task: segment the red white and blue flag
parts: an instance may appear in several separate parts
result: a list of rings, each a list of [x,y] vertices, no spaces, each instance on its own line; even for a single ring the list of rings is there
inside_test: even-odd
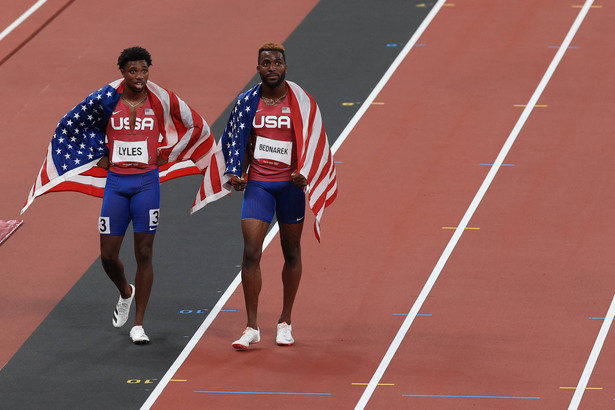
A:
[[[323,124],[320,111],[313,97],[306,92],[294,82],[286,81],[291,116],[297,145],[298,161],[298,172],[308,180],[306,191],[310,207],[315,216],[314,231],[317,239],[320,240],[320,221],[326,208],[334,201],[337,195],[337,187],[336,172],[334,163]],[[225,166],[224,173],[241,176],[243,161],[248,144],[253,121],[261,94],[261,83],[240,95],[232,111],[221,139],[225,160]],[[230,182],[226,181],[225,187],[230,190]]]
[[[106,181],[107,171],[96,166],[101,157],[109,154],[105,141],[107,123],[124,89],[124,82],[121,78],[92,93],[60,120],[47,150],[46,157],[21,213],[29,207],[36,197],[49,192],[62,191],[76,191],[102,198]],[[205,120],[172,92],[160,87],[150,81],[147,85],[147,94],[159,124],[164,124],[160,131],[159,157],[168,161],[166,165],[160,167],[160,182],[191,174],[203,174],[203,180],[193,205],[191,212],[198,210],[206,203],[213,201],[227,194],[223,187],[223,157],[220,147],[215,141]]]

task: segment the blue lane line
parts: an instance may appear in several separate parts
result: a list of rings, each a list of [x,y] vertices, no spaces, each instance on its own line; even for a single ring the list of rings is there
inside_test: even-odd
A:
[[[571,46],[567,47],[567,49],[578,49],[581,47],[577,46]],[[547,48],[558,49],[561,47],[559,46],[550,46]]]
[[[247,394],[270,395],[311,395],[328,396],[332,393],[313,393],[291,392],[257,392],[235,391],[194,391],[194,393],[206,393],[229,394]]]
[[[235,312],[238,310],[234,309],[222,309],[219,311],[224,312]]]
[[[540,399],[540,397],[536,397],[510,396],[488,396],[466,395],[431,395],[409,394],[402,394],[402,397],[419,397],[442,398],[484,398],[507,399]]]

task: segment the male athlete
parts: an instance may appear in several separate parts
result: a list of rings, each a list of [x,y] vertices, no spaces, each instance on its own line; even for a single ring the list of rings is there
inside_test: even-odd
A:
[[[112,326],[121,327],[127,322],[132,301],[136,300],[136,312],[130,337],[135,344],[144,344],[150,341],[143,328],[144,317],[153,282],[152,258],[154,237],[160,220],[160,179],[166,180],[188,174],[201,172],[212,179],[204,178],[201,191],[210,193],[208,197],[199,200],[209,202],[225,195],[220,183],[223,176],[223,167],[206,172],[214,157],[224,158],[215,142],[204,119],[173,93],[148,81],[152,60],[149,52],[140,46],[124,49],[118,59],[118,65],[123,78],[115,81],[94,92],[61,119],[49,146],[46,159],[29,196],[25,209],[36,196],[56,190],[72,190],[104,197],[98,224],[102,265],[106,273],[118,289],[120,297],[113,314]],[[128,283],[119,254],[126,230],[131,220],[133,225],[135,257],[137,264],[135,286]]]
[[[276,342],[283,347],[293,345],[291,314],[302,273],[301,249],[300,243],[305,215],[306,192],[309,192],[311,206],[316,216],[315,229],[319,238],[319,222],[325,207],[335,200],[337,189],[335,170],[319,110],[313,98],[296,84],[285,80],[287,69],[284,46],[273,43],[267,43],[259,48],[257,69],[262,82],[239,97],[221,140],[226,163],[226,174],[230,174],[234,190],[245,191],[241,219],[244,247],[242,266],[242,282],[247,314],[247,326],[241,337],[231,344],[237,350],[247,350],[250,344],[260,342],[260,331],[257,321],[258,300],[262,282],[260,264],[264,239],[273,218],[277,216],[284,259],[282,278],[284,287],[282,312],[278,320]]]

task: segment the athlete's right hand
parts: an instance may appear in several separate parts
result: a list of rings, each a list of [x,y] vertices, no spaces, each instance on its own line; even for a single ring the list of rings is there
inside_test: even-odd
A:
[[[247,182],[245,178],[246,177],[238,177],[233,175],[232,177],[231,175],[231,183],[233,187],[236,191],[242,191],[245,189]]]
[[[101,158],[97,163],[97,166],[102,168],[104,169],[108,169],[109,167],[109,157],[106,155],[102,157]]]

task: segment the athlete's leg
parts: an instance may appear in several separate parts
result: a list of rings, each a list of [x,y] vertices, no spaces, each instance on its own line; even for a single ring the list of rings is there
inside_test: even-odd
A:
[[[140,187],[138,192],[131,197],[130,208],[134,231],[134,250],[137,267],[135,278],[136,296],[135,294],[136,312],[133,326],[142,326],[154,279],[153,260],[153,245],[156,231],[159,223],[160,211],[160,186],[158,170],[154,170],[140,175]]]
[[[103,268],[108,276],[118,289],[122,298],[126,299],[131,296],[132,291],[124,273],[124,267],[122,262],[119,257],[120,248],[124,237],[120,235],[110,235],[102,234],[100,237],[101,260]]]
[[[135,298],[136,308],[136,312],[133,326],[143,325],[144,316],[151,292],[154,274],[153,269],[153,245],[155,233],[144,233],[134,232],[134,247],[137,266],[135,281],[136,293]]]
[[[247,315],[247,326],[258,330],[257,320],[258,304],[258,300],[262,284],[262,280],[260,266],[260,262],[262,254],[262,248],[264,240],[269,224],[268,222],[256,219],[243,219],[241,224],[244,241],[244,248],[242,264],[242,285],[243,289]]]
[[[299,285],[302,273],[302,269],[301,250],[300,243],[303,225],[304,222],[289,224],[279,222],[281,244],[284,257],[284,263],[282,272],[283,288],[283,308],[278,323],[286,322],[287,324],[291,324],[291,315],[293,306]]]
[[[126,230],[130,222],[129,205],[129,200],[125,192],[127,183],[122,183],[122,176],[109,172],[108,174],[98,226],[100,234],[100,242],[101,260],[103,268],[108,276],[119,290],[121,297],[125,299],[131,297],[132,291],[124,273],[124,267],[122,262],[119,257],[119,254]]]
[[[282,249],[284,257],[284,264],[282,272],[282,278],[284,287],[283,308],[279,319],[279,323],[285,322],[290,325],[292,309],[299,285],[302,273],[302,266],[300,242],[305,214],[305,195],[302,189],[298,187],[292,182],[288,181],[277,197],[276,212],[280,229],[280,237]]]

